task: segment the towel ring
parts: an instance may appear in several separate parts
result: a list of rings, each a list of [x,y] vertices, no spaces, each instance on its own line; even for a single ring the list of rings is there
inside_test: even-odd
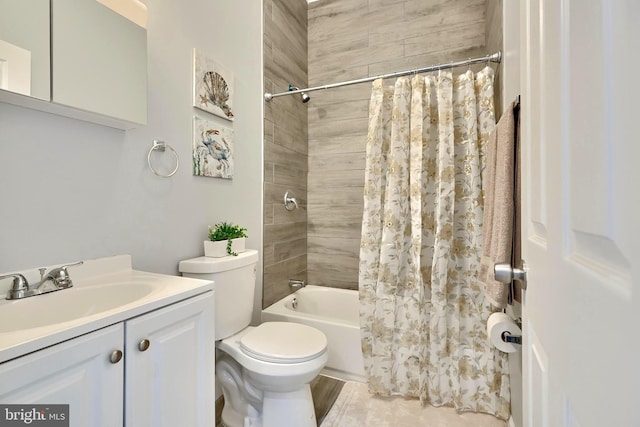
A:
[[[149,151],[147,158],[149,167],[155,175],[160,177],[167,178],[173,176],[177,171],[179,167],[179,158],[177,153],[170,145],[163,141],[158,140],[154,140],[153,145]],[[176,165],[172,172],[165,175],[158,172],[153,166],[151,162],[151,155],[153,151],[157,151],[164,152],[167,148],[174,154],[176,161]]]

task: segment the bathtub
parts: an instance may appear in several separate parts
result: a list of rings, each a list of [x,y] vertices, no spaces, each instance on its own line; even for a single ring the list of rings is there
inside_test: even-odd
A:
[[[262,311],[262,322],[283,321],[300,323],[314,327],[322,331],[328,339],[328,361],[324,370],[323,374],[344,380],[365,381],[365,376],[361,346],[359,324],[358,291],[309,285],[278,301]]]

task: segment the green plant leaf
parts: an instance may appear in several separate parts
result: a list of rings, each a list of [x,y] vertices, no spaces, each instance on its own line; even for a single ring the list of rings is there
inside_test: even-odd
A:
[[[216,241],[229,240],[237,238],[248,237],[246,228],[226,222],[222,222],[214,225],[213,227],[209,226],[208,228],[210,241]],[[228,248],[230,248],[231,243],[228,243]]]
[[[227,254],[232,256],[236,256],[238,255],[237,253],[232,251],[232,240],[230,239],[228,240],[227,241],[226,250]]]

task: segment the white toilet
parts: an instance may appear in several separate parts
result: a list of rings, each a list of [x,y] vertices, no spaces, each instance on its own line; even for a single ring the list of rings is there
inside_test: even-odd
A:
[[[222,423],[228,427],[316,427],[316,419],[309,384],[327,363],[327,339],[321,331],[301,324],[280,322],[268,322],[256,327],[249,327],[252,316],[258,254],[257,250],[248,250],[235,256],[216,258],[202,257],[181,261],[178,268],[184,276],[214,281],[215,303],[215,337],[217,350],[216,376],[222,387],[225,403],[222,415]]]

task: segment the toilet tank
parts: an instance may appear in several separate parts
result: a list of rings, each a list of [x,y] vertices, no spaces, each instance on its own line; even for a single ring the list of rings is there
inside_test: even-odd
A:
[[[215,341],[220,340],[232,335],[247,327],[251,323],[253,308],[253,303],[255,291],[256,267],[258,259],[258,250],[249,249],[237,255],[217,258],[209,257],[201,257],[180,261],[179,270],[183,276],[214,281],[215,303],[214,315]]]

